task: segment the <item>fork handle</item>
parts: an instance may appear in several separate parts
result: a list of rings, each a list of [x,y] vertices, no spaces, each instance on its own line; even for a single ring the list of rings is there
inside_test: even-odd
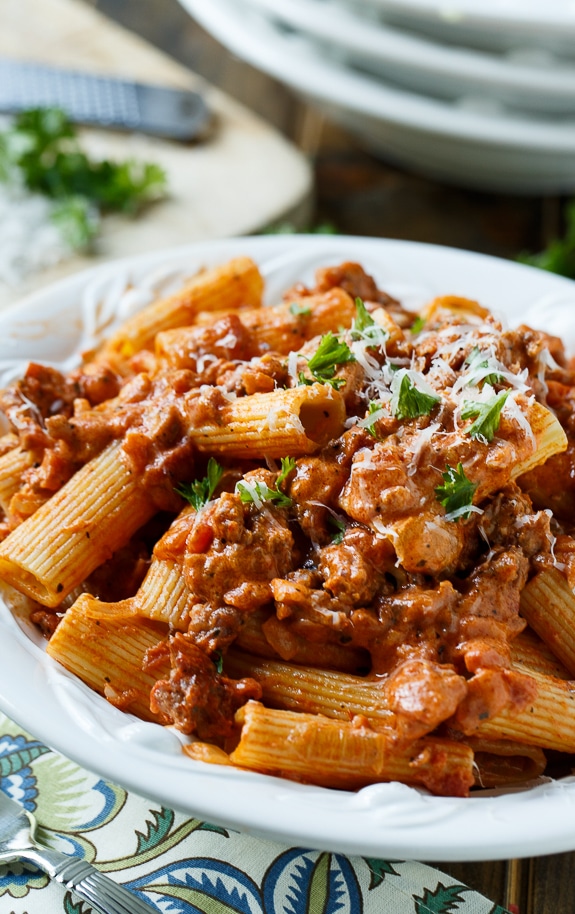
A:
[[[55,880],[61,883],[91,905],[93,909],[101,914],[157,914],[157,909],[142,901],[126,889],[98,871],[94,866],[82,859],[70,856],[51,849],[36,847],[26,851],[25,857]]]

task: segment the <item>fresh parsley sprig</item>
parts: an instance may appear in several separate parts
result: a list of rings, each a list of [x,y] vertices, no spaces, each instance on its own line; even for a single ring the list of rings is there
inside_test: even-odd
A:
[[[510,392],[505,390],[484,402],[474,401],[465,401],[461,414],[462,419],[474,418],[475,420],[467,430],[468,434],[473,438],[491,442],[499,428],[501,413]]]
[[[223,475],[224,469],[213,457],[210,457],[206,470],[207,475],[203,479],[198,479],[190,483],[182,483],[176,487],[176,492],[186,500],[198,511],[211,499]]]
[[[419,314],[415,319],[412,324],[409,328],[409,331],[414,335],[420,333],[424,327],[426,323],[426,319]]]
[[[435,488],[435,495],[440,504],[445,507],[447,516],[452,515],[454,520],[460,517],[468,518],[471,514],[474,494],[478,486],[467,477],[460,461],[455,469],[448,465],[442,474],[443,484]]]
[[[360,297],[356,297],[355,300],[356,315],[352,323],[352,339],[355,334],[363,334],[365,330],[375,325],[375,321],[367,310],[364,302]]]
[[[297,317],[298,316],[306,317],[311,314],[311,310],[310,306],[300,302],[294,301],[289,306],[289,310],[292,315]]]
[[[524,253],[519,255],[518,260],[523,263],[527,264],[574,279],[575,275],[575,200],[571,199],[564,209],[564,232],[562,236],[552,240],[544,250],[536,254]]]
[[[131,159],[119,162],[91,159],[81,145],[74,127],[65,113],[58,108],[35,108],[26,110],[17,115],[8,129],[0,135],[0,181],[20,184],[32,192],[38,193],[56,201],[55,219],[69,243],[82,246],[96,233],[98,225],[96,215],[108,212],[136,213],[146,204],[164,195],[166,190],[166,175],[159,165]]]
[[[338,545],[342,543],[346,529],[346,524],[344,520],[335,515],[330,514],[328,517],[328,526],[334,530],[334,534],[331,540],[331,545]]]
[[[377,323],[368,311],[363,301],[360,297],[356,297],[355,301],[356,315],[353,320],[350,332],[350,336],[353,341],[364,341],[375,347],[382,347],[388,339],[389,335],[387,331]]]
[[[477,385],[481,382],[492,386],[499,383],[502,379],[500,374],[494,368],[495,358],[482,353],[476,345],[466,358],[465,363],[468,367],[469,376],[467,382],[467,386],[473,386]]]
[[[376,439],[379,437],[375,427],[375,422],[384,416],[384,411],[381,402],[373,401],[369,401],[367,417],[361,421],[362,426]],[[365,421],[373,416],[372,421]]]
[[[441,398],[437,395],[428,393],[418,388],[406,373],[401,378],[397,394],[392,400],[392,411],[395,417],[400,420],[416,418],[425,415],[429,415],[434,408],[439,403]]]
[[[334,378],[337,366],[355,361],[355,357],[345,342],[330,331],[322,337],[317,350],[308,360],[308,368],[314,380],[308,379],[302,371],[298,376],[300,385],[309,385],[315,382],[327,383],[337,389],[345,384],[345,379]]]
[[[236,483],[236,491],[243,503],[271,502],[279,507],[289,507],[293,504],[293,500],[283,492],[280,488],[295,467],[295,459],[290,457],[281,459],[281,469],[276,480],[275,487],[271,488],[265,482],[259,481],[248,484],[245,480],[241,480]]]
[[[297,461],[292,457],[287,458],[281,458],[280,464],[281,466],[280,472],[277,477],[275,486],[278,491],[289,475],[294,469]]]

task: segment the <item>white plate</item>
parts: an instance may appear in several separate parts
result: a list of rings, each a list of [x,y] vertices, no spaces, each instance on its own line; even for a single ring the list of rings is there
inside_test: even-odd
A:
[[[452,41],[493,48],[511,48],[528,40],[533,46],[557,50],[572,56],[575,50],[573,43],[575,36],[575,5],[572,0],[344,0],[353,9],[369,8],[380,10],[388,21],[407,27],[424,30]]]
[[[407,88],[427,95],[458,99],[470,94],[490,97],[527,110],[543,113],[575,111],[575,66],[552,56],[518,48],[513,55],[489,54],[470,49],[450,47],[410,33],[386,26],[383,22],[355,15],[333,0],[245,0],[249,5],[321,42],[326,52],[330,50],[360,69],[394,81]]]
[[[388,159],[411,167],[438,180],[484,189],[512,192],[549,193],[575,190],[575,118],[532,118],[515,116],[493,100],[482,98],[474,100],[472,109],[395,88],[324,58],[312,44],[301,37],[288,35],[264,16],[234,0],[180,0],[182,5],[229,50],[286,84],[321,107],[328,115],[356,132],[366,143]]]
[[[575,850],[575,779],[571,778],[500,796],[483,795],[468,799],[435,798],[400,784],[379,784],[354,793],[305,786],[257,774],[194,762],[182,754],[179,740],[170,729],[138,721],[114,708],[45,655],[42,640],[19,626],[4,605],[0,605],[0,708],[38,737],[82,765],[145,796],[209,821],[273,839],[339,852],[406,859],[449,860],[493,859]],[[128,283],[148,289],[151,276],[189,272],[202,265],[214,265],[240,253],[254,257],[266,275],[270,302],[297,279],[311,280],[314,267],[354,258],[374,274],[381,286],[414,308],[440,292],[474,297],[513,323],[523,321],[543,323],[553,332],[569,330],[571,347],[575,350],[575,283],[531,268],[476,254],[422,244],[375,239],[310,236],[280,236],[211,242],[117,263],[68,278],[0,315],[0,359],[12,361],[19,355],[68,364],[76,348],[87,343],[118,306],[130,304],[122,292]]]

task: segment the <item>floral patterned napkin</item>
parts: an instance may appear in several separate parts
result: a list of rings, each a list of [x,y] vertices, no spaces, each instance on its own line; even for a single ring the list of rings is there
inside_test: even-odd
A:
[[[503,908],[437,870],[420,863],[396,860],[388,861],[305,850],[265,841],[193,819],[133,794],[86,771],[29,735],[0,713],[0,789],[34,813],[38,824],[37,837],[41,842],[69,854],[79,854],[164,914],[379,914],[508,914]],[[90,914],[89,905],[29,865],[0,866],[0,914]]]

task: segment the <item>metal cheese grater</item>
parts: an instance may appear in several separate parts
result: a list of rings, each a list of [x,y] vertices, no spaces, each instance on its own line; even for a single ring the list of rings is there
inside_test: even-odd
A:
[[[210,113],[203,99],[198,93],[64,69],[3,58],[0,61],[0,112],[14,114],[25,109],[39,107],[58,107],[64,110],[74,122],[140,132],[182,141],[201,138],[210,123]]]

